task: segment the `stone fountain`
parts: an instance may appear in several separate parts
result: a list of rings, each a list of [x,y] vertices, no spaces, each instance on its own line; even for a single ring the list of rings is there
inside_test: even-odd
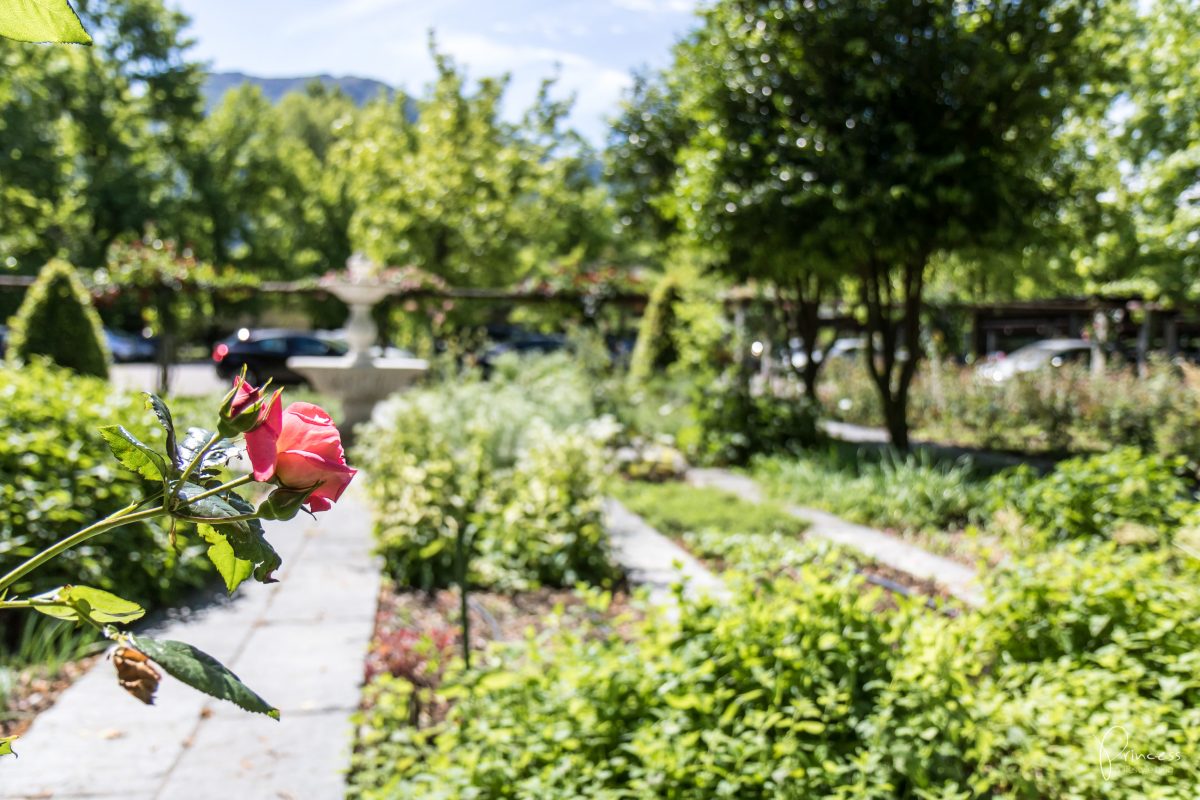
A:
[[[357,253],[348,260],[346,272],[329,275],[320,281],[321,288],[346,303],[351,311],[347,325],[348,353],[341,357],[292,357],[287,360],[289,368],[305,377],[315,390],[341,398],[343,406],[343,419],[339,422],[345,433],[349,433],[354,426],[369,419],[374,407],[380,400],[414,383],[426,373],[429,364],[421,359],[371,356],[371,349],[376,343],[378,332],[372,316],[372,308],[393,292],[393,287],[380,278],[381,269]]]

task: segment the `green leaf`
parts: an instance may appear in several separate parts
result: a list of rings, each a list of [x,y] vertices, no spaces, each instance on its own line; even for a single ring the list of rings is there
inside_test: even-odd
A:
[[[65,606],[34,606],[35,610],[48,616],[69,621],[79,621],[85,617],[102,624],[132,622],[144,616],[145,610],[138,604],[99,589],[85,586],[72,586],[68,585],[37,596],[32,600],[51,601],[69,604]]]
[[[169,454],[177,454],[178,450],[175,428],[171,412],[163,400],[153,393],[145,393],[147,408],[152,411],[166,434],[166,444],[165,451]],[[174,467],[181,470],[183,466],[176,463]]]
[[[248,711],[265,714],[276,720],[280,719],[280,712],[248,687],[231,671],[211,656],[186,643],[168,640],[161,641],[141,636],[130,636],[131,645],[138,649],[172,676],[195,689],[216,698],[227,700]]]
[[[165,480],[168,476],[165,460],[161,455],[139,440],[121,425],[101,427],[100,433],[117,459],[125,468],[151,480]]]
[[[261,523],[253,519],[249,524],[249,532],[222,525],[216,527],[224,533],[236,556],[252,562],[256,565],[253,573],[256,580],[265,584],[277,582],[273,574],[282,565],[282,559],[265,538]]]
[[[91,44],[92,40],[82,25],[81,21],[66,0],[0,0],[0,36],[20,41],[30,42]]]
[[[200,535],[209,543],[207,554],[223,579],[230,594],[255,572],[255,563],[249,559],[238,558],[226,535],[209,524],[198,525]]]
[[[11,743],[16,740],[19,736],[11,736],[7,737],[0,737],[0,756],[12,755],[16,758],[16,753],[12,750]]]
[[[212,437],[215,432],[192,426],[178,445],[177,454],[177,463],[181,465],[189,464],[199,451]],[[221,439],[205,455],[198,466],[201,472],[225,466],[238,452],[238,448],[234,442],[228,439]]]
[[[219,523],[247,533],[252,532],[248,520],[226,521],[230,518],[238,517],[244,513],[235,508],[229,501],[235,494],[231,492],[224,498],[219,495],[214,495],[194,501],[189,499],[209,491],[200,485],[187,482],[177,493],[178,498],[188,505],[180,505],[172,515],[179,519],[195,522]]]
[[[237,557],[253,561],[257,565],[253,576],[262,583],[272,583],[277,582],[272,573],[282,565],[281,558],[266,539],[261,521],[256,519],[246,521],[247,530],[218,524],[218,529],[225,534]],[[229,492],[225,499],[241,514],[254,513],[254,507],[241,496],[233,492]]]

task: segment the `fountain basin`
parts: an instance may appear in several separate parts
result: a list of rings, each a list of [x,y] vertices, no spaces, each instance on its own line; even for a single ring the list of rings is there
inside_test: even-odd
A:
[[[369,420],[374,406],[381,400],[398,391],[414,384],[428,371],[428,363],[423,359],[390,357],[363,359],[359,353],[340,357],[293,357],[288,359],[288,367],[306,378],[315,390],[341,398],[343,405],[343,418],[339,423],[345,434],[349,434],[355,425]]]

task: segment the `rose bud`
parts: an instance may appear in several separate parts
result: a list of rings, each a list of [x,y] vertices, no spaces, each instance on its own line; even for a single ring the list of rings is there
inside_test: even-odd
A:
[[[264,423],[271,406],[278,403],[279,389],[269,400],[264,398],[264,392],[267,387],[255,388],[246,381],[243,373],[235,378],[233,387],[223,400],[219,413],[220,420],[218,429],[222,436],[229,438],[252,431]]]
[[[268,407],[264,424],[246,435],[248,453],[256,481],[271,481],[292,492],[308,493],[303,503],[311,512],[328,510],[340,497],[353,478],[357,471],[347,466],[339,432],[326,412],[316,405],[302,402],[291,403],[279,416],[277,403]]]
[[[258,516],[263,519],[285,521],[293,519],[299,512],[302,506],[310,502],[311,496],[319,486],[314,485],[306,489],[295,489],[280,487],[273,490],[262,504],[257,509]]]

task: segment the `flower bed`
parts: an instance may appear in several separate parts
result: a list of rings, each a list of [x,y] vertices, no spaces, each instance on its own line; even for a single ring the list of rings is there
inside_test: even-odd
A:
[[[1086,563],[1069,553],[997,574],[986,610],[952,619],[928,612],[918,603],[887,600],[879,589],[819,558],[797,567],[793,577],[740,584],[731,602],[687,602],[677,623],[653,615],[632,626],[633,638],[586,618],[545,630],[503,650],[479,671],[451,674],[427,696],[440,712],[418,727],[407,722],[410,688],[388,681],[373,685],[351,796],[363,799],[417,797],[663,798],[896,797],[1190,797],[1200,776],[1194,660],[1200,634],[1194,618],[1200,591],[1195,575],[1157,553],[1130,558],[1109,549]],[[1172,759],[1142,770],[1134,754],[1167,751]],[[1126,751],[1103,737],[1117,725],[1130,735]]]

